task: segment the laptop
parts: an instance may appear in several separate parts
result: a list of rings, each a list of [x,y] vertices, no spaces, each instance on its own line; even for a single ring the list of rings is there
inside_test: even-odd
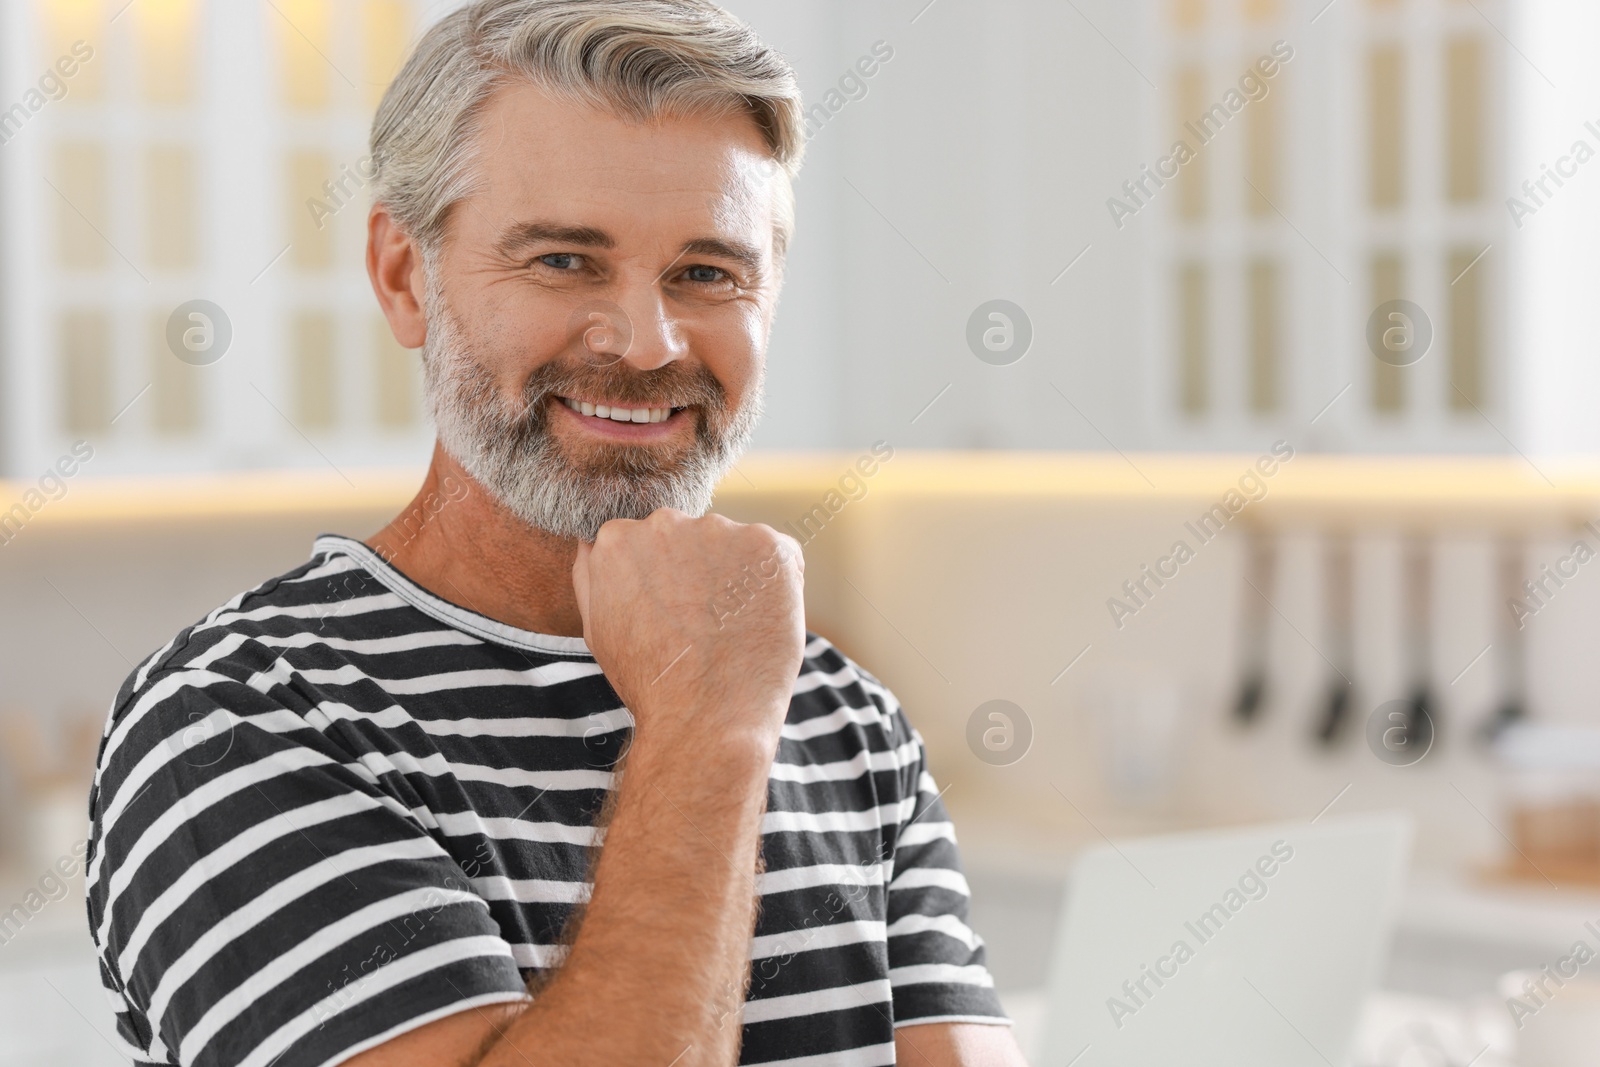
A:
[[[1413,833],[1408,816],[1385,814],[1134,839],[1094,846],[1077,859],[1070,875],[1054,952],[1039,1056],[1033,1062],[1059,1067],[1210,1067],[1347,1067],[1363,1002],[1382,974],[1400,901]]]

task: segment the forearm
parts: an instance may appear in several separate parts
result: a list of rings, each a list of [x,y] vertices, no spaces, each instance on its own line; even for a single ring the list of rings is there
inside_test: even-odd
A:
[[[756,903],[755,882],[769,753],[707,759],[705,753],[659,750],[638,742],[628,756],[594,876],[593,890],[569,955],[558,973],[480,1061],[481,1067],[522,1067],[521,1049],[538,1049],[541,1064],[677,1063],[678,1067],[733,1064],[738,1056],[739,1024]]]

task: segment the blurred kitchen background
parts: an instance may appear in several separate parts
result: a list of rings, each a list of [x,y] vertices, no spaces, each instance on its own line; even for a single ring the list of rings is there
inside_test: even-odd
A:
[[[803,535],[812,624],[893,686],[924,735],[959,830],[997,985],[1031,1034],[1069,857],[1103,836],[1401,808],[1419,820],[1414,871],[1389,967],[1361,1036],[1363,1065],[1516,1063],[1500,975],[1561,957],[1600,913],[1600,531],[1600,364],[1596,354],[1600,236],[1600,7],[1577,0],[734,0],[728,3],[795,63],[806,91],[810,142],[757,451],[727,480],[718,508]],[[362,265],[371,110],[421,28],[449,4],[404,0],[6,0],[0,17],[0,956],[0,1065],[121,1063],[86,937],[74,846],[84,835],[87,784],[107,705],[131,666],[213,606],[304,559],[316,532],[372,533],[410,497],[431,446],[415,353],[396,346],[372,299]],[[873,477],[840,482],[876,441],[894,450]],[[199,356],[171,340],[173,321],[212,331]]]

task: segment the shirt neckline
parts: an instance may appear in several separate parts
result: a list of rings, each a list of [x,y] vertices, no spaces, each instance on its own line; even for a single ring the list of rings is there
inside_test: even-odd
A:
[[[365,543],[344,535],[325,533],[315,538],[312,555],[343,555],[357,562],[380,583],[421,612],[454,628],[480,638],[520,649],[562,655],[594,656],[583,638],[537,633],[507,624],[439,597],[415,583]]]

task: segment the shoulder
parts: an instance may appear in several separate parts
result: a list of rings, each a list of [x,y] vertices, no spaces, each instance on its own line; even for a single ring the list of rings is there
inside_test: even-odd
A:
[[[287,649],[328,638],[342,609],[359,600],[387,592],[357,563],[347,557],[320,553],[302,565],[241,593],[183,629],[139,663],[124,679],[112,703],[97,758],[95,792],[99,796],[162,745],[188,747],[203,742],[217,724],[211,721],[213,709],[226,708],[217,718],[243,718],[255,713],[279,710],[266,694],[287,670],[283,657]]]
[[[898,749],[913,741],[920,743],[920,738],[892,691],[864,667],[841,651],[826,638],[808,631],[802,666],[796,683],[789,721],[790,727],[823,716],[836,716],[847,708],[855,713],[852,717],[858,724],[877,734],[889,748]]]
[[[242,679],[276,660],[283,648],[337,635],[339,622],[349,622],[372,608],[403,605],[357,560],[338,553],[319,552],[309,560],[238,595],[186,627],[144,659],[123,682],[112,707],[112,718],[125,711],[167,674],[196,668],[231,674],[245,668]]]
[[[383,589],[356,561],[344,556],[319,554],[302,565],[242,592],[180,631],[136,666],[124,681],[113,704],[113,715],[127,708],[164,673],[200,666],[225,668],[242,648],[263,637],[285,639],[297,631],[316,630],[338,612],[340,603]]]

